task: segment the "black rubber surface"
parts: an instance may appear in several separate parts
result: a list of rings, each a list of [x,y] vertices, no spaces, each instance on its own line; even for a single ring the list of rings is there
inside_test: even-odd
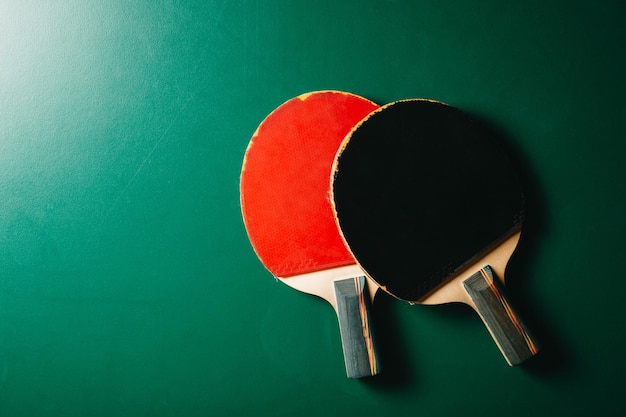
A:
[[[396,297],[409,301],[417,301],[464,266],[521,227],[523,215],[523,197],[518,180],[493,131],[457,109],[440,103],[422,100],[410,100],[390,104],[373,113],[353,131],[345,148],[338,158],[332,191],[338,222],[346,242],[359,263],[376,282]]]

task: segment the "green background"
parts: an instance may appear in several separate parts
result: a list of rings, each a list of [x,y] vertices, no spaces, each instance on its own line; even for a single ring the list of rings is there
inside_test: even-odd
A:
[[[177,1],[173,0],[57,1],[0,1],[0,416],[335,416],[344,415],[449,416],[453,415],[574,416],[621,414],[626,338],[624,254],[626,135],[626,8],[621,1],[344,1]],[[347,90],[381,103],[412,97],[439,99],[481,117],[504,134],[522,171],[529,205],[525,233],[507,274],[510,295],[543,346],[541,354],[521,367],[509,368],[476,315],[464,306],[412,307],[381,295],[373,307],[385,373],[368,381],[345,378],[336,317],[325,301],[295,291],[273,279],[253,254],[240,217],[238,183],[243,152],[258,123],[276,106],[301,93],[323,89]]]

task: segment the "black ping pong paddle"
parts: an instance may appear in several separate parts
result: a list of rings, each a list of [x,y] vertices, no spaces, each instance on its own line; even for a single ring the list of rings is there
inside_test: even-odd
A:
[[[331,192],[337,222],[347,246],[368,276],[391,295],[411,303],[430,304],[461,302],[468,304],[477,311],[509,364],[515,365],[536,354],[537,346],[505,297],[503,287],[505,267],[519,240],[524,212],[524,201],[519,181],[510,162],[490,130],[459,110],[439,102],[413,99],[391,103],[374,111],[358,124],[345,139],[333,165]]]

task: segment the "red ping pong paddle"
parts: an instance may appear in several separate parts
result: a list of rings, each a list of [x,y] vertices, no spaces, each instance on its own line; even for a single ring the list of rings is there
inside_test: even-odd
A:
[[[266,117],[252,137],[245,154],[241,176],[240,191],[243,219],[253,248],[264,265],[275,277],[295,289],[324,298],[333,306],[338,316],[347,375],[351,378],[375,375],[380,371],[370,327],[369,305],[378,287],[366,277],[344,245],[335,223],[329,196],[329,176],[335,155],[343,139],[353,126],[378,106],[369,100],[351,94],[334,91],[320,91],[299,96],[284,103]]]
[[[348,134],[334,163],[331,190],[338,225],[349,249],[368,276],[393,296],[411,303],[434,304],[463,301],[477,311],[509,364],[514,366],[537,353],[537,347],[525,327],[504,296],[503,288],[505,267],[520,238],[524,207],[522,191],[514,170],[491,131],[459,110],[441,103],[427,100],[405,100],[386,105],[372,112]]]

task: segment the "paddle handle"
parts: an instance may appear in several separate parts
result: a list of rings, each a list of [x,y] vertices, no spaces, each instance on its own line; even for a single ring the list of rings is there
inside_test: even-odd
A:
[[[352,278],[339,280],[334,282],[334,287],[337,304],[337,311],[347,376],[351,378],[361,378],[376,375],[381,371],[375,348],[371,325],[370,312],[370,298],[365,276]]]
[[[517,365],[536,354],[538,349],[527,329],[505,297],[504,292],[504,286],[499,279],[495,278],[492,269],[486,266],[462,282],[463,286],[473,302],[475,308],[488,329],[497,345],[507,361],[512,366]]]

